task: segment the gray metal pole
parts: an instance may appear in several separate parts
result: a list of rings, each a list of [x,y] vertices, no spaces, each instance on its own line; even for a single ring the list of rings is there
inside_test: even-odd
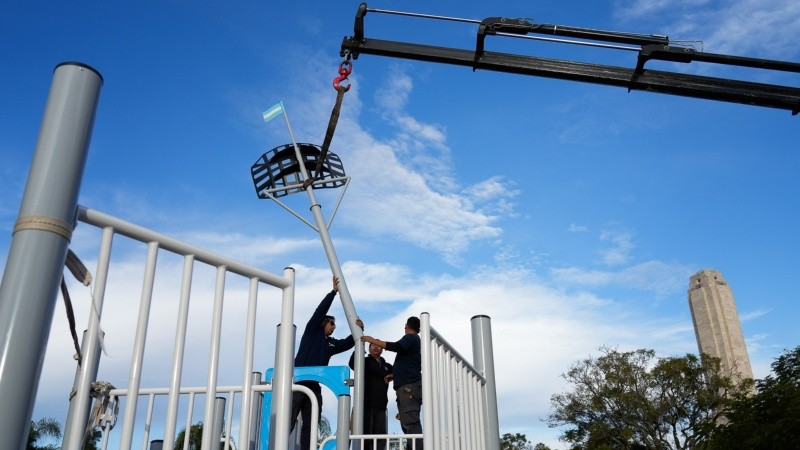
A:
[[[497,405],[496,384],[493,354],[493,348],[490,317],[482,314],[471,318],[473,353],[476,369],[483,375],[486,381],[485,389],[486,397],[485,423],[486,450],[499,450],[499,426]]]
[[[258,450],[260,442],[261,420],[261,416],[263,405],[263,400],[264,394],[261,392],[255,392],[253,400],[251,404],[250,419],[250,427],[248,435],[248,442],[246,446],[243,446],[243,450]],[[255,386],[262,384],[262,372],[253,372],[251,378],[250,383]],[[240,437],[240,446],[242,441]]]
[[[281,309],[281,323],[278,328],[274,369],[272,384],[272,402],[270,410],[270,425],[269,450],[288,450],[292,401],[292,389],[294,369],[294,350],[295,328],[293,323],[294,301],[294,284],[295,276],[293,268],[287,267],[284,271],[284,276],[292,281],[291,287],[284,288]]]
[[[217,450],[220,448],[220,444],[222,440],[222,435],[224,428],[224,420],[226,404],[226,399],[223,397],[215,397],[214,408],[213,423],[211,436],[211,450]]]
[[[67,417],[67,423],[64,428],[64,437],[62,441],[62,449],[67,450],[72,448],[79,449],[83,448],[87,425],[89,418],[89,410],[88,406],[91,402],[91,397],[85,398],[79,398],[82,394],[80,388],[81,383],[84,377],[84,371],[89,372],[89,379],[96,380],[102,348],[98,345],[90,346],[87,338],[90,332],[84,331],[81,343],[81,352],[84,353],[90,350],[94,353],[91,358],[84,358],[84,360],[92,362],[85,367],[77,367],[70,399],[69,410]],[[104,335],[102,331],[99,338],[102,342]],[[88,405],[84,408],[79,408],[84,403]]]
[[[0,450],[18,450],[25,446],[58,291],[74,223],[78,196],[86,160],[102,79],[95,69],[81,63],[62,63],[55,69],[32,164],[15,227],[0,290],[0,396],[3,406],[0,410],[3,438],[0,442]]]
[[[360,340],[363,333],[360,327],[356,325],[357,314],[351,297],[325,221],[321,212],[321,206],[317,203],[314,192],[313,185],[309,185],[306,189],[311,205],[311,210],[328,260],[334,276],[339,277],[339,295],[349,327],[355,343],[356,355],[362,355],[364,347]],[[354,361],[354,375],[352,424],[353,434],[361,434],[363,430],[363,414],[364,358],[358,356]],[[304,164],[301,152],[295,141],[288,116],[284,111],[284,116],[297,159],[300,170],[305,181],[310,179]]]
[[[69,410],[64,429],[64,438],[62,442],[62,450],[79,450],[83,448],[83,437],[90,409],[92,383],[96,381],[102,347],[103,332],[100,328],[100,319],[103,308],[114,233],[112,229],[107,227],[103,229],[102,240],[97,266],[97,270],[93,289],[91,313],[88,327],[82,342],[83,354],[79,379],[74,383],[75,396],[70,402]]]
[[[346,417],[349,415],[351,408],[350,395],[340,395],[338,398],[338,404],[337,415],[339,419],[337,422],[336,443],[336,450],[348,450],[350,447],[349,443],[350,437],[350,432],[349,421],[341,420],[342,417]]]

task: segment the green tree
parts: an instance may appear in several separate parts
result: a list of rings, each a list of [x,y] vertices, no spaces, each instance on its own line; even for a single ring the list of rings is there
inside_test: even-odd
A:
[[[201,450],[202,443],[203,425],[202,421],[190,426],[189,433],[189,438],[188,450]],[[183,449],[184,441],[186,438],[186,429],[184,428],[178,433],[173,447],[176,449]]]
[[[623,352],[603,346],[600,357],[586,359],[575,364],[563,376],[571,385],[571,391],[551,396],[552,411],[547,420],[551,427],[567,427],[560,439],[571,444],[573,449],[627,449],[644,448],[656,450],[698,448],[705,444],[714,430],[729,396],[743,392],[747,387],[737,386],[720,370],[719,359],[704,355],[699,358],[691,353],[681,357],[656,358],[654,351],[645,349]]]
[[[504,433],[500,438],[500,450],[533,450],[532,444],[528,440],[525,434],[518,433],[514,434],[508,433]]]
[[[725,412],[725,420],[714,435],[709,449],[747,448],[752,449],[800,449],[800,346],[790,351],[786,351],[771,364],[773,374],[756,382],[756,393],[752,395],[739,395]]]
[[[543,443],[538,443],[534,446],[533,450],[551,450],[548,446]]]
[[[46,444],[42,442],[48,438],[60,439],[62,435],[60,423],[53,418],[43,418],[35,422],[31,421],[26,448],[28,450],[54,450],[59,448],[60,446],[56,444]]]
[[[99,450],[99,445],[98,447],[99,442],[102,437],[102,432],[100,428],[95,428],[90,431],[84,443],[83,450]]]

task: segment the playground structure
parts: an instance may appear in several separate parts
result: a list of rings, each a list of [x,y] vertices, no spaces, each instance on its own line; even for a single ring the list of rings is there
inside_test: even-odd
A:
[[[104,428],[104,447],[115,444],[120,448],[145,447],[158,430],[167,446],[172,444],[181,407],[186,409],[186,429],[193,423],[193,404],[198,397],[203,397],[203,450],[214,448],[221,439],[230,448],[234,429],[238,427],[238,447],[259,448],[261,424],[269,423],[269,449],[287,449],[291,394],[302,387],[292,385],[294,336],[293,323],[294,273],[287,268],[282,275],[271,274],[76,204],[102,79],[95,69],[77,62],[57,65],[0,290],[0,396],[4,403],[0,415],[5,438],[0,444],[0,450],[17,450],[24,446],[42,368],[42,362],[68,249],[77,220],[103,230],[89,322],[83,339],[63,447],[70,450],[80,449],[90,416],[91,402],[95,405],[93,420]],[[348,63],[362,53],[450,64],[480,69],[609,85],[623,88],[782,109],[797,114],[800,109],[800,88],[708,77],[644,68],[653,61],[676,63],[700,62],[800,74],[799,63],[713,54],[671,44],[666,36],[617,33],[494,17],[478,21],[369,9],[363,3],[357,12],[353,35],[342,42],[342,54]],[[430,326],[430,317],[422,313],[424,420],[424,442],[428,449],[495,449],[499,444],[490,328],[486,316],[472,318],[474,366],[459,354]],[[101,317],[110,265],[111,245],[116,234],[146,244],[147,252],[138,317],[126,388],[119,389],[97,381],[101,351]],[[168,387],[141,387],[148,379],[143,358],[153,298],[156,263],[161,252],[173,253],[183,259],[183,273]],[[367,12],[405,15],[478,24],[476,49],[454,49],[365,38],[364,21]],[[198,262],[216,271],[206,374],[201,387],[186,387],[181,380],[192,275]],[[627,68],[498,53],[485,50],[487,36],[542,40],[638,52],[635,68]],[[249,282],[243,356],[239,362],[241,384],[226,385],[219,377],[223,307],[229,305],[225,290],[227,275],[235,275]],[[281,289],[281,304],[274,362],[274,375],[267,385],[253,366],[257,307],[266,302],[258,292],[261,284]],[[342,418],[347,409],[340,405],[336,449],[347,448],[349,439],[367,439],[357,432],[361,422],[356,418],[351,436]],[[314,205],[312,180],[304,163],[297,165],[301,175],[287,185],[307,192]],[[342,276],[344,308],[353,336],[361,336]],[[304,153],[294,144],[282,155],[304,162]],[[262,418],[261,394],[270,392],[270,415]],[[328,227],[315,210],[315,230],[324,235]],[[156,398],[167,397],[167,408],[159,413]],[[353,389],[356,415],[359,411],[358,381]],[[336,276],[335,253],[325,248]],[[320,152],[316,162],[334,161]],[[145,414],[137,405],[146,397]],[[546,34],[560,37],[535,37],[528,34]],[[217,394],[228,394],[224,403]]]
[[[203,425],[202,448],[289,449],[289,421],[292,391],[312,393],[302,386],[294,385],[294,270],[286,267],[282,275],[269,273],[81,205],[77,199],[102,79],[95,69],[80,63],[61,63],[56,68],[32,165],[0,290],[0,328],[3,340],[0,358],[0,397],[5,401],[0,417],[5,425],[0,450],[24,448],[42,368],[52,318],[73,232],[79,222],[100,234],[86,331],[80,344],[62,449],[81,450],[86,435],[97,427],[102,430],[102,448],[170,448],[182,427],[187,433],[200,417]],[[428,313],[421,313],[421,326],[424,417],[424,442],[428,449],[495,449],[499,446],[490,318],[480,315],[472,318],[474,364],[462,356],[432,327]],[[145,255],[129,360],[118,362],[116,370],[104,371],[103,340],[133,325],[132,314],[123,317],[122,324],[102,319],[115,309],[114,296],[126,287],[115,286],[121,267],[112,260],[112,245],[137,247]],[[267,381],[254,369],[257,338],[263,312],[274,313],[268,321],[278,324],[273,368]],[[370,437],[349,432],[351,379],[340,376],[335,449],[342,450]],[[174,306],[174,324],[170,356],[154,360],[147,353],[156,335],[156,347],[168,347],[151,323],[167,301]],[[223,361],[230,326],[243,331],[235,365]],[[200,311],[200,322],[208,328],[208,347],[186,340],[195,325],[192,311]],[[204,277],[193,274],[212,273],[213,299],[193,297],[193,286]],[[204,357],[208,367],[204,375],[186,374],[185,362]],[[173,277],[179,293],[169,298],[157,291],[162,280]],[[163,275],[156,262],[171,259],[179,270]],[[231,326],[223,313],[230,308],[242,310]],[[230,365],[240,369],[234,379],[220,368]],[[115,379],[98,380],[99,374],[116,373]],[[245,294],[229,287],[246,285]],[[195,414],[195,404],[202,402],[202,413]],[[271,408],[265,410],[265,392]]]

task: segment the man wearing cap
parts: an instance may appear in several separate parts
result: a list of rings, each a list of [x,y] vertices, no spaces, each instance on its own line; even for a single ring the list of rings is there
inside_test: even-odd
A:
[[[368,336],[362,336],[360,340],[397,353],[393,368],[393,386],[396,393],[398,408],[402,430],[406,434],[422,434],[420,415],[422,400],[421,362],[420,321],[418,317],[413,316],[408,318],[405,327],[405,335],[399,340],[395,342],[387,342]],[[421,439],[417,439],[414,449],[423,450],[423,443]],[[411,444],[407,444],[407,448],[411,448]]]
[[[352,335],[342,339],[336,339],[331,336],[336,327],[334,317],[327,314],[338,291],[339,283],[338,277],[333,276],[333,290],[326,295],[314,312],[308,322],[303,333],[294,363],[294,367],[327,366],[331,357],[336,354],[344,352],[354,347],[354,341]],[[301,440],[301,449],[310,449],[311,415],[311,401],[304,393],[293,393],[292,402],[292,415],[290,423],[290,433],[295,427],[299,412],[302,417]],[[319,406],[319,411],[322,412],[322,401],[321,388],[318,382],[312,381],[302,381],[295,384],[306,386],[314,392]],[[364,326],[361,320],[357,318],[356,323],[363,330]]]

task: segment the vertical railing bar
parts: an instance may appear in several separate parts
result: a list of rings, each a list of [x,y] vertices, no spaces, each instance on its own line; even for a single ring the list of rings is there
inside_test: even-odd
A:
[[[252,387],[253,371],[253,365],[255,341],[258,286],[259,280],[254,277],[250,279],[248,301],[245,338],[245,351],[244,355],[245,359],[243,370],[243,384],[239,430],[239,441],[240,445],[247,444],[249,450],[249,446],[251,421],[251,412],[253,401],[253,391]]]
[[[292,379],[294,368],[294,327],[293,323],[295,282],[295,273],[293,268],[289,267],[284,269],[284,277],[290,281],[290,286],[282,290],[281,319],[276,348],[274,372],[272,383],[272,406],[269,418],[262,419],[270,421],[269,449],[261,450],[288,450],[289,422],[292,403]],[[312,434],[315,434],[314,422],[318,416],[312,416]],[[314,403],[312,401],[312,413]]]
[[[448,450],[456,450],[457,447],[458,433],[457,421],[458,417],[458,411],[456,403],[456,398],[457,380],[455,374],[455,368],[456,360],[451,358],[447,366],[447,376],[449,381],[447,387],[448,401],[450,413],[449,418],[449,427],[451,431],[451,438],[448,446]]]
[[[443,409],[447,412],[443,417],[443,425],[447,430],[447,438],[442,447],[443,450],[447,450],[452,444],[451,444],[454,437],[454,431],[451,425],[450,420],[454,412],[451,408],[450,399],[450,390],[452,387],[452,379],[448,370],[453,360],[449,351],[447,351],[442,362],[442,376],[444,380],[444,383],[441,387]]]
[[[169,444],[170,448],[174,441],[178,410],[182,370],[184,358],[186,334],[188,326],[188,317],[193,270],[194,259],[194,255],[185,255],[184,260],[181,289],[173,354],[171,378],[167,409],[167,420],[164,432],[164,442]]]
[[[437,422],[437,427],[439,438],[439,448],[443,448],[447,438],[448,431],[445,424],[446,404],[443,400],[443,395],[444,393],[442,389],[438,389],[436,394],[437,414],[435,418]],[[443,386],[446,381],[444,377],[443,367],[443,363],[446,356],[446,350],[444,346],[439,344],[436,354],[436,375],[438,380],[436,384],[437,388]]]
[[[466,406],[465,410],[467,415],[469,434],[469,443],[467,448],[470,449],[475,448],[476,441],[475,430],[476,425],[473,411],[474,407],[473,398],[472,372],[466,369],[464,373],[466,390]]]
[[[145,426],[142,446],[142,450],[147,450],[152,422],[152,418],[155,400],[155,394],[151,392],[148,396],[148,404],[145,422]]]
[[[218,266],[217,271],[212,323],[211,341],[210,345],[207,380],[207,389],[205,402],[204,419],[204,424],[213,424],[214,415],[220,347],[222,316],[226,270],[226,266]],[[202,450],[212,450],[213,431],[207,426],[203,429],[202,446]]]
[[[481,437],[480,441],[485,447],[489,438],[495,439],[487,435],[487,427],[485,411],[487,411],[486,404],[486,383],[478,378],[476,385],[477,390],[478,388],[477,409],[477,418],[479,422],[479,433]],[[499,434],[496,438],[499,439]]]
[[[134,345],[133,359],[129,377],[128,392],[120,444],[120,450],[130,450],[132,442],[139,386],[141,379],[142,367],[150,308],[152,297],[156,263],[159,246],[158,242],[149,242],[148,251],[138,319]]]
[[[187,412],[186,423],[184,429],[185,430],[184,435],[183,450],[188,450],[189,446],[189,436],[192,424],[192,420],[194,404],[196,393],[193,392],[189,394],[189,400]],[[172,446],[172,443],[168,444]]]
[[[421,322],[421,364],[423,387],[423,403],[428,408],[432,405],[433,399],[433,389],[431,369],[431,350],[432,344],[431,339],[430,314],[424,311],[420,316]],[[433,432],[433,415],[426,411],[423,417],[423,447],[425,443],[430,446],[433,442],[434,437]],[[411,441],[416,443],[416,439]]]
[[[461,362],[459,362],[457,366],[459,381],[459,408],[460,446],[461,449],[469,448],[468,444],[469,442],[469,432],[467,416],[468,412],[466,408],[467,407],[466,394],[466,388],[465,371]]]
[[[92,300],[87,329],[82,343],[83,353],[83,359],[80,369],[80,377],[76,380],[75,393],[70,402],[70,406],[64,432],[64,438],[62,445],[65,449],[69,449],[83,442],[84,428],[88,419],[91,402],[91,384],[96,381],[100,359],[101,337],[102,331],[100,325],[110,262],[114,231],[113,227],[105,227],[102,232],[101,244],[98,258],[95,282],[93,289]]]
[[[483,400],[486,394],[486,385],[481,379],[476,376],[475,379],[475,389],[476,393],[475,398],[475,418],[478,422],[478,443],[480,446],[485,448],[486,442],[486,406]]]
[[[228,403],[227,407],[225,429],[225,445],[224,447],[226,450],[230,448],[231,434],[232,426],[233,412],[235,404],[235,391],[231,390],[228,393]]]

